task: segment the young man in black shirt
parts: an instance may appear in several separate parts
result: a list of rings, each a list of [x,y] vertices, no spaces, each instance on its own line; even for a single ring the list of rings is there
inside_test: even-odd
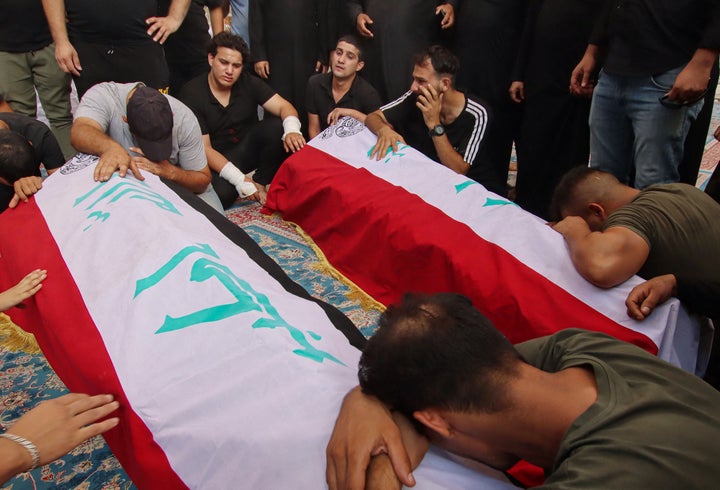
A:
[[[244,63],[250,58],[247,45],[241,37],[223,31],[213,38],[208,49],[209,73],[201,75],[187,83],[181,92],[180,98],[195,114],[200,124],[208,162],[212,175],[212,182],[224,208],[230,207],[238,197],[253,197],[261,203],[265,202],[266,189],[288,152],[297,151],[305,145],[297,112],[290,103],[279,95],[261,79],[244,71]],[[264,107],[265,115],[263,121],[258,121],[257,105]],[[256,170],[252,179],[244,174]]]
[[[459,67],[458,59],[446,48],[435,45],[416,55],[414,60],[413,81],[410,90],[399,98],[367,116],[365,124],[379,138],[370,156],[381,160],[387,153],[398,150],[398,142],[406,143],[432,159],[463,175],[468,173],[478,154],[488,122],[488,110],[477,100],[454,88],[454,80]]]
[[[126,83],[142,81],[145,85],[168,92],[168,69],[162,45],[170,34],[176,31],[182,23],[191,0],[171,0],[167,16],[159,17],[157,0],[125,0],[121,2],[98,2],[94,0],[43,0],[43,5],[55,46],[55,57],[62,71],[72,74],[80,97],[93,85],[107,81]]]
[[[330,125],[335,124],[341,116],[350,116],[364,123],[366,115],[378,109],[381,104],[380,96],[373,86],[358,75],[364,66],[363,53],[358,40],[353,35],[346,35],[339,39],[335,49],[330,55],[330,72],[312,76],[308,81],[306,97],[306,103],[308,114],[308,133],[310,138],[314,137]]]
[[[0,212],[9,207],[14,207],[21,200],[25,200],[42,187],[42,180],[40,170],[40,164],[44,166],[49,175],[66,163],[63,153],[56,139],[48,127],[43,123],[30,117],[10,112],[0,112]]]

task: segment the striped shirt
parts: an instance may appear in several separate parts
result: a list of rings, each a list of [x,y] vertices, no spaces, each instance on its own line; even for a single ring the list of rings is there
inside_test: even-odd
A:
[[[444,125],[446,134],[453,148],[462,156],[464,161],[472,166],[478,156],[486,131],[489,119],[489,112],[484,103],[473,96],[465,94],[465,106],[461,114],[451,123]],[[439,160],[434,144],[423,119],[421,111],[416,107],[417,96],[409,91],[397,99],[385,105],[380,108],[388,121],[407,143],[435,161]]]

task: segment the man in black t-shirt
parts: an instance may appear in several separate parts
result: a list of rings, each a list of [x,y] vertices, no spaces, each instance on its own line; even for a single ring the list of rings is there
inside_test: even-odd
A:
[[[339,39],[334,50],[330,55],[330,72],[314,75],[309,79],[306,94],[306,105],[308,113],[308,137],[313,138],[328,126],[335,124],[340,117],[350,116],[364,123],[367,114],[376,110],[381,104],[380,96],[373,86],[359,76],[359,72],[364,66],[363,54],[358,40],[353,35],[346,35]]]
[[[42,182],[40,170],[40,164],[44,166],[49,175],[65,164],[65,158],[57,141],[48,127],[43,123],[33,118],[19,114],[0,112],[0,212],[10,206],[14,207],[21,199],[25,200],[30,195],[34,194],[41,186]]]
[[[252,197],[264,204],[267,186],[284,160],[286,152],[295,152],[305,145],[297,112],[290,102],[284,99],[258,77],[245,72],[243,63],[250,59],[247,45],[241,37],[223,31],[213,38],[208,48],[209,73],[198,77],[187,83],[181,92],[180,98],[195,114],[200,124],[208,162],[212,173],[212,183],[225,209],[230,207],[238,197]],[[258,121],[257,105],[264,107],[265,115],[264,121]],[[256,170],[252,178],[244,174]]]
[[[447,49],[441,46],[432,46],[417,55],[414,60],[413,81],[410,90],[399,98],[367,116],[365,124],[379,138],[370,156],[381,160],[391,151],[397,151],[399,142],[408,144],[432,159],[463,175],[468,173],[478,154],[488,122],[488,111],[479,101],[455,89],[454,80],[459,67],[458,59]]]
[[[207,56],[206,49],[211,37],[208,31],[208,20],[205,13],[205,7],[208,8],[211,30],[214,35],[224,30],[223,0],[192,0],[187,13],[183,22],[176,32],[164,43],[164,49],[169,71],[169,94],[177,97],[185,83],[207,71]],[[161,15],[167,15],[169,11],[171,0],[158,0]]]
[[[158,17],[158,5],[156,0],[124,0],[120,2],[101,2],[94,0],[47,0],[42,2],[55,45],[55,57],[62,71],[72,74],[80,97],[92,86],[98,83],[110,81],[125,83],[141,81],[148,86],[167,92],[168,84],[168,69],[162,45],[170,35],[177,30],[183,21],[191,0],[172,0],[166,17]]]

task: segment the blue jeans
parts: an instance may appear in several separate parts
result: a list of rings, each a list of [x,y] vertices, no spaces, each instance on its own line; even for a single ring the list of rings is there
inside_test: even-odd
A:
[[[702,107],[703,99],[692,105],[675,108],[669,108],[662,105],[658,100],[671,89],[677,76],[685,66],[681,66],[655,76],[619,76],[602,72],[593,95],[589,121],[591,134],[590,139],[591,167],[613,173],[621,182],[629,184],[633,165],[635,170],[634,187],[641,189],[653,184],[679,181],[678,166],[682,158],[684,143],[692,121],[696,118]]]
[[[249,0],[230,0],[231,11],[232,15],[231,22],[231,29],[232,33],[241,36],[250,46],[248,16],[249,4]]]

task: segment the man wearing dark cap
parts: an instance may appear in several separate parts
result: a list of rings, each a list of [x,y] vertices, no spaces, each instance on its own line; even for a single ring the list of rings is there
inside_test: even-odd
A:
[[[216,209],[222,213],[222,206],[210,182],[210,171],[208,166],[199,125],[193,113],[182,102],[139,83],[124,84],[108,82],[96,85],[86,92],[76,112],[76,116],[71,133],[71,140],[77,151],[100,156],[94,175],[95,180],[107,182],[116,170],[123,178],[129,169],[136,178],[143,180],[139,168],[177,183],[192,191]]]

